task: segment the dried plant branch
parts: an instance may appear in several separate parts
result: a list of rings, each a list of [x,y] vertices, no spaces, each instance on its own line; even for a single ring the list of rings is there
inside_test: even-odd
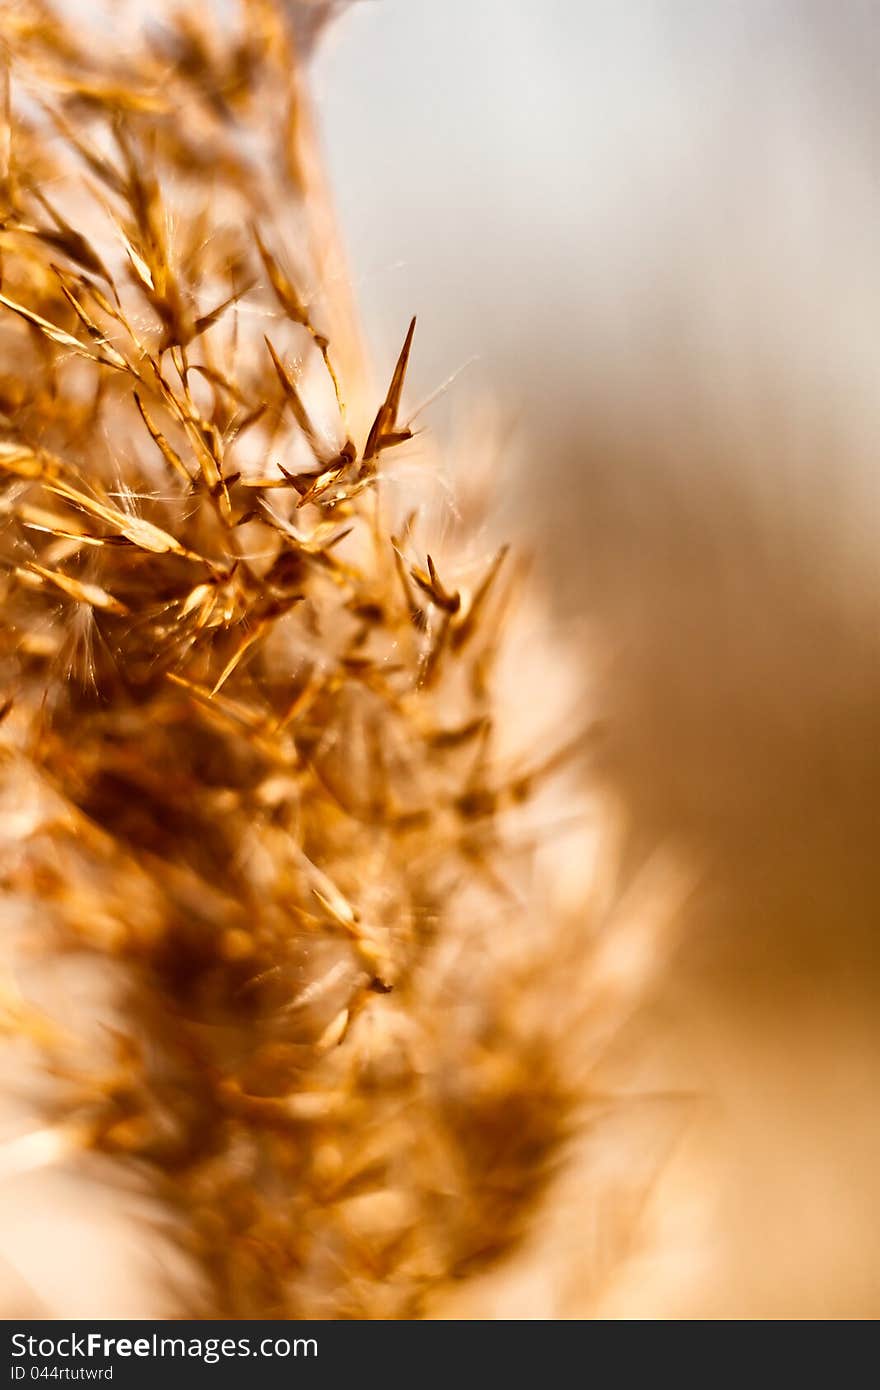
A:
[[[47,1024],[29,1034],[50,1075],[57,1141],[33,1136],[40,1154],[85,1149],[115,1156],[163,1203],[195,1274],[176,1306],[208,1316],[416,1316],[445,1283],[498,1258],[516,1243],[571,1131],[584,1090],[566,1066],[564,1041],[585,1011],[581,933],[550,904],[525,902],[536,787],[559,763],[556,728],[513,755],[496,739],[521,691],[496,669],[510,642],[501,562],[462,528],[453,541],[388,486],[378,502],[379,458],[411,437],[400,416],[416,320],[411,322],[386,395],[358,448],[343,411],[330,303],[306,301],[271,246],[284,246],[308,270],[311,240],[298,54],[281,5],[246,0],[238,27],[213,26],[209,10],[187,7],[135,58],[93,52],[37,0],[11,7],[6,41],[11,91],[0,148],[2,581],[3,779],[34,781],[41,809],[25,835],[15,815],[0,820],[3,886],[39,904],[42,950],[80,954],[112,968],[106,1030],[70,1055]],[[429,464],[415,489],[431,497]]]

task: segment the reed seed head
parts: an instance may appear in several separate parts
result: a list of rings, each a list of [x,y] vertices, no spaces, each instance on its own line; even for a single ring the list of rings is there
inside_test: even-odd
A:
[[[385,393],[368,412],[350,313],[339,289],[328,294],[327,249],[296,41],[284,5],[246,0],[232,26],[193,6],[166,18],[134,49],[92,48],[40,0],[7,6],[0,171],[0,553],[2,682],[0,872],[19,963],[36,955],[63,980],[87,961],[93,996],[88,1008],[10,985],[3,1006],[12,1047],[39,1059],[34,1084],[56,1145],[106,1156],[161,1205],[165,1239],[178,1243],[194,1275],[173,1291],[175,1309],[211,1317],[416,1316],[447,1283],[500,1258],[522,1236],[584,1097],[569,1039],[584,1011],[584,930],[536,888],[535,829],[577,730],[560,722],[555,687],[563,658],[548,646],[517,562],[464,510],[451,526],[430,453],[412,447],[406,381],[416,322],[410,323]],[[611,972],[592,1002],[601,1011],[629,990]],[[523,706],[545,703],[547,710],[521,738]]]

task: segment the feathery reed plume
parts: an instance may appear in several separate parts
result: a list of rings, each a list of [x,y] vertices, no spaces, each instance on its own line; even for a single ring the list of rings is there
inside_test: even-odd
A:
[[[179,1246],[193,1273],[173,1290],[174,1309],[202,1316],[418,1316],[446,1283],[499,1258],[520,1238],[582,1105],[593,1046],[630,998],[650,953],[654,923],[606,941],[577,893],[541,879],[534,844],[561,801],[543,786],[569,777],[562,812],[576,813],[580,794],[566,762],[580,735],[567,709],[565,660],[545,644],[514,562],[462,511],[449,529],[430,456],[407,454],[406,377],[415,323],[410,323],[384,399],[365,417],[353,324],[340,289],[329,295],[294,32],[282,5],[245,0],[238,27],[192,5],[152,29],[140,49],[89,46],[41,0],[6,5],[0,184],[0,469],[3,703],[0,850],[11,960],[3,1005],[10,1045],[43,1114],[41,1128],[0,1151],[2,1171],[102,1154],[162,1206],[164,1239]],[[88,961],[89,1005],[58,1005],[50,975]],[[590,827],[576,830],[581,857],[596,841]]]

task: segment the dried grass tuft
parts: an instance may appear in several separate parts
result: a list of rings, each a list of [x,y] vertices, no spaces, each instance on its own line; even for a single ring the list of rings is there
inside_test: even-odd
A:
[[[113,1160],[159,1201],[195,1276],[175,1293],[179,1311],[214,1317],[417,1316],[437,1289],[504,1256],[527,1227],[585,1097],[570,1038],[590,1009],[603,1018],[629,997],[638,969],[597,969],[595,997],[586,994],[593,949],[581,907],[535,896],[535,807],[578,736],[552,719],[553,652],[516,647],[512,633],[528,609],[507,550],[487,546],[481,521],[441,522],[431,460],[407,454],[406,376],[415,323],[410,325],[385,398],[361,423],[356,355],[346,307],[326,293],[298,56],[282,7],[246,0],[237,27],[221,30],[209,11],[189,6],[132,55],[89,47],[40,0],[7,7],[0,201],[0,426],[2,757],[3,892],[36,908],[27,940],[47,961],[82,957],[99,965],[108,985],[100,1019],[62,1018],[11,991],[3,1007],[11,1037],[40,1056],[50,1133]],[[510,707],[547,700],[543,731],[512,749]]]

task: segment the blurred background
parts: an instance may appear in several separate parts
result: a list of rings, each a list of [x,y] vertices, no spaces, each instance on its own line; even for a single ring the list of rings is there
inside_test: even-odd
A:
[[[623,1094],[686,1097],[674,1140],[633,1220],[628,1257],[597,1287],[578,1241],[543,1277],[565,1312],[631,1316],[870,1317],[880,1313],[880,1167],[878,961],[880,754],[880,424],[877,235],[880,224],[879,13],[874,3],[755,0],[715,7],[683,0],[358,0],[328,28],[313,69],[318,118],[362,324],[379,381],[384,384],[411,312],[421,317],[409,393],[416,403],[457,371],[461,375],[422,418],[443,439],[462,438],[461,423],[493,406],[506,516],[521,535],[525,518],[560,634],[583,654],[585,679],[606,726],[596,771],[621,793],[630,812],[629,857],[671,837],[692,854],[701,882],[649,1008],[607,1058],[606,1083]],[[498,1310],[517,1316],[544,1311],[533,1282],[519,1308],[499,1296]]]

